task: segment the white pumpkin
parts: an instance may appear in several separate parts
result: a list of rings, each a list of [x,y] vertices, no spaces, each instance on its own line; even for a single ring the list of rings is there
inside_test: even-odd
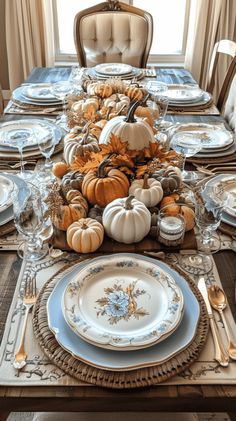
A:
[[[81,100],[74,102],[71,108],[71,110],[78,113],[82,112],[86,112],[90,106],[93,106],[96,112],[99,108],[99,99],[95,97],[91,97],[84,100]]]
[[[134,113],[139,103],[138,102],[133,104],[128,113],[127,117],[120,116],[112,118],[105,126],[102,131],[99,140],[99,144],[109,144],[110,138],[112,133],[119,137],[124,142],[128,142],[128,146],[130,150],[142,150],[146,147],[148,147],[150,142],[154,143],[157,142],[153,134],[153,131],[149,124],[145,122],[140,118],[134,119]]]
[[[156,180],[153,178],[148,178],[148,174],[145,174],[144,179],[138,180],[134,180],[131,185],[129,189],[129,193],[130,195],[134,195],[137,200],[139,200],[144,203],[147,207],[151,207],[155,206],[162,200],[163,196],[163,190],[160,182]]]
[[[105,99],[103,103],[105,107],[111,107],[115,112],[119,112],[126,109],[127,110],[130,104],[130,98],[123,94],[120,94],[116,93],[118,94],[113,94],[109,97]]]
[[[108,236],[119,242],[128,244],[138,242],[142,240],[147,235],[150,230],[151,224],[151,214],[145,205],[132,196],[114,200],[105,207],[102,218],[103,225]]]
[[[89,126],[84,134],[81,132],[81,128],[76,126],[69,133],[65,135],[64,140],[64,158],[67,164],[71,165],[73,163],[75,156],[83,156],[87,152],[95,152],[99,151],[99,146],[97,140],[94,136],[89,134]]]
[[[73,223],[68,227],[67,232],[67,242],[70,247],[77,252],[82,253],[88,253],[96,251],[100,246],[102,244],[104,236],[104,230],[103,226],[99,222],[94,219],[90,218],[81,218],[80,220]]]

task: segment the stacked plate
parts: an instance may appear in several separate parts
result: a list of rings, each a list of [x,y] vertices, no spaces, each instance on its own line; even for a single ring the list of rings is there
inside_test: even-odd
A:
[[[212,98],[210,94],[202,90],[196,85],[188,85],[172,84],[167,86],[168,88],[162,95],[167,97],[169,100],[169,106],[176,107],[186,108],[192,106],[198,106],[203,105],[208,103]]]
[[[235,141],[232,132],[228,131],[223,125],[217,125],[198,123],[190,123],[184,124],[177,125],[173,133],[172,140],[176,134],[193,134],[195,138],[199,139],[199,143],[201,143],[201,149],[193,158],[214,158],[226,156],[230,155],[234,153],[236,149]]]
[[[62,106],[62,101],[53,95],[51,89],[51,84],[47,83],[42,83],[40,84],[33,84],[19,87],[13,91],[12,98],[14,102],[14,100],[22,103],[28,105],[40,106],[49,108],[52,107]]]
[[[130,79],[135,78],[139,79],[143,77],[143,70],[139,68],[136,68],[126,64],[120,63],[103,63],[96,66],[87,70],[92,77],[95,77],[101,79],[105,79],[113,77],[118,77],[122,79]]]
[[[62,130],[52,122],[45,119],[20,119],[0,124],[0,159],[3,160],[20,159],[20,155],[17,146],[16,148],[17,139],[23,136],[27,139],[27,143],[24,145],[23,150],[24,158],[33,157],[40,157],[41,153],[38,146],[41,140],[52,135],[52,132],[55,136],[55,143],[58,144],[62,137]]]
[[[2,175],[0,175],[0,226],[1,226],[13,219],[13,209],[11,195],[14,189],[14,182],[7,178]]]
[[[59,281],[50,296],[47,305],[48,323],[50,329],[54,334],[58,343],[73,356],[92,366],[114,371],[129,370],[156,365],[163,363],[185,348],[193,339],[199,319],[200,311],[198,302],[184,278],[164,263],[147,257],[121,253],[116,255],[95,258],[77,265],[71,272],[67,272]]]
[[[222,221],[234,227],[236,227],[236,175],[228,174],[221,174],[217,175],[206,183],[206,186],[211,186],[215,187],[215,191],[223,191],[227,193],[228,201],[227,206],[224,210],[222,216]],[[208,199],[207,197],[204,199]]]

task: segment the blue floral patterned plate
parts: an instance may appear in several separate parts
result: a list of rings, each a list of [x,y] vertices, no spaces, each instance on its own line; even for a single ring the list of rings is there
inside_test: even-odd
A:
[[[69,284],[65,290],[62,302],[62,309],[65,319],[74,332],[87,341],[101,347],[123,351],[148,347],[163,340],[176,329],[182,318],[184,301],[182,293],[172,276],[155,264],[129,256],[105,257],[98,262],[91,261],[85,268],[81,270]]]
[[[119,371],[127,371],[161,364],[176,355],[190,344],[195,336],[200,314],[200,307],[198,301],[187,282],[181,275],[166,264],[149,257],[135,254],[130,254],[126,253],[125,256],[137,257],[138,259],[150,262],[163,269],[172,276],[183,293],[184,303],[183,317],[179,325],[175,331],[163,341],[153,346],[142,349],[132,350],[125,352],[119,352],[95,346],[89,343],[73,332],[66,322],[62,313],[60,303],[66,287],[71,280],[87,265],[88,261],[82,262],[65,271],[61,276],[49,297],[47,304],[48,325],[60,346],[76,358],[92,366],[106,370]],[[103,257],[96,257],[93,261],[100,261]]]

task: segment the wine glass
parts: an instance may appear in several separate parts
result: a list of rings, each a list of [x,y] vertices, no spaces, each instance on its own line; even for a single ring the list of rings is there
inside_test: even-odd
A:
[[[83,77],[85,69],[84,67],[80,67],[80,65],[73,65],[71,68],[71,73],[69,79],[69,81],[71,81],[73,85],[75,93],[78,94],[82,92],[80,91],[83,91],[82,85]]]
[[[221,221],[222,213],[225,206],[227,206],[228,199],[226,193],[218,193],[216,189],[212,186],[200,186],[195,189],[195,219],[199,232],[196,236],[197,241],[198,253],[191,255],[183,255],[181,258],[181,267],[188,272],[200,275],[210,272],[213,266],[211,254],[220,248],[216,249],[216,241],[213,237],[213,235],[219,226]]]
[[[72,94],[74,91],[74,84],[69,80],[67,81],[60,81],[52,84],[51,87],[52,92],[55,97],[63,101],[63,111],[58,120],[59,124],[66,130],[68,129],[67,124],[67,117],[66,115],[67,103],[66,99],[68,95]]]
[[[182,179],[185,181],[192,181],[196,179],[197,177],[196,173],[192,171],[189,171],[185,170],[185,162],[187,157],[189,157],[193,156],[199,152],[201,150],[202,146],[201,140],[194,135],[194,134],[187,132],[177,132],[175,133],[174,133],[170,140],[170,147],[176,151],[178,153],[182,155]]]
[[[26,128],[22,129],[18,128],[20,129],[15,129],[9,130],[4,132],[2,138],[2,143],[10,147],[13,147],[18,149],[20,157],[20,172],[18,175],[23,179],[28,179],[32,177],[32,172],[28,171],[26,172],[24,169],[23,150],[26,145],[30,145],[31,143],[35,141],[34,135],[34,131],[32,129],[28,129]]]
[[[40,191],[36,186],[30,183],[22,183],[24,184],[19,184],[13,193],[13,207],[14,221],[18,232],[24,237],[24,243],[19,245],[18,252],[19,257],[32,261],[38,260],[42,258],[46,255],[48,250],[42,250],[42,239],[39,237],[43,227],[43,215]]]
[[[45,157],[45,161],[43,167],[40,168],[40,172],[37,176],[37,178],[45,184],[54,179],[54,177],[51,170],[52,170],[53,163],[51,159],[51,155],[53,154],[57,141],[55,131],[54,129],[48,128],[47,133],[43,136],[38,137],[36,132],[35,135],[38,141],[38,145],[39,149],[44,157]]]

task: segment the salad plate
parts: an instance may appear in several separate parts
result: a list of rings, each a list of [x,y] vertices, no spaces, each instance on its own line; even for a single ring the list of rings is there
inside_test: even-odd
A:
[[[14,187],[14,183],[9,179],[1,175],[0,176],[0,213],[2,212],[10,206],[11,206],[12,203],[11,194],[13,191]]]
[[[127,64],[121,63],[103,63],[95,66],[95,72],[106,76],[121,76],[126,75],[132,73],[132,66]]]
[[[225,207],[222,216],[222,221],[234,226],[236,226],[236,178],[234,175],[230,174],[226,175],[227,174],[217,174],[213,179],[208,181],[206,185],[215,187],[216,194],[221,194],[219,193],[222,189],[222,192],[227,193],[228,198],[229,202],[227,203],[227,207]]]
[[[8,140],[10,140],[11,136],[15,139],[18,135],[19,131],[21,135],[25,133],[28,138],[28,143],[24,146],[24,150],[33,150],[38,148],[38,142],[47,136],[50,136],[51,130],[55,133],[55,142],[58,143],[62,136],[62,130],[57,126],[53,123],[46,120],[34,119],[19,119],[21,120],[16,120],[2,123],[0,126],[0,151],[4,152],[5,151],[15,151],[18,149],[14,146],[10,146],[8,143],[4,143],[4,138],[6,133],[10,134]],[[37,140],[34,135],[34,134],[34,130],[37,131]]]
[[[90,262],[68,285],[63,296],[62,309],[65,319],[74,332],[86,340],[100,347],[125,351],[132,349],[145,348],[163,340],[175,330],[181,320],[184,301],[182,294],[173,277],[164,270],[149,262],[130,257],[120,256],[112,257],[104,258],[98,262]]]
[[[40,98],[40,99],[31,98],[25,95],[25,91],[26,87],[24,86],[20,86],[13,91],[12,96],[13,100],[19,101],[23,103],[31,105],[45,106],[47,107],[56,106],[62,105],[62,101],[55,97],[54,98],[53,100],[49,100]]]
[[[92,77],[102,79],[108,79],[112,77],[118,77],[123,80],[128,80],[133,78],[142,79],[140,78],[144,77],[144,73],[142,69],[133,67],[131,73],[121,75],[107,75],[99,73],[96,72],[95,68],[89,68],[87,69],[87,73]]]
[[[200,315],[200,307],[197,299],[185,279],[177,272],[164,263],[148,257],[135,254],[124,253],[118,256],[124,255],[133,258],[138,256],[139,260],[145,261],[156,265],[157,269],[161,268],[174,278],[176,283],[182,292],[185,304],[182,319],[177,329],[163,341],[150,347],[134,351],[120,352],[98,347],[84,340],[79,336],[69,327],[64,318],[60,305],[65,290],[68,285],[82,269],[86,267],[88,261],[80,263],[74,267],[70,272],[66,272],[58,282],[54,288],[47,302],[47,307],[48,325],[61,347],[70,353],[76,358],[94,367],[115,371],[127,371],[149,366],[158,365],[166,361],[187,347],[194,338]],[[92,260],[98,262],[104,257],[96,257]]]
[[[171,103],[192,103],[201,100],[204,94],[204,90],[203,92],[196,84],[196,87],[194,86],[183,84],[184,85],[176,84],[170,84],[172,85],[168,85],[168,89],[162,94],[167,97]]]
[[[177,126],[174,132],[183,133],[190,133],[194,135],[201,142],[202,148],[201,152],[207,152],[211,153],[213,151],[219,151],[231,146],[234,142],[234,138],[232,133],[224,127],[219,125],[198,123],[188,123],[186,124],[181,124]]]
[[[27,86],[23,87],[22,94],[27,97],[31,99],[44,102],[47,101],[54,101],[58,99],[53,95],[51,88],[51,84],[49,83],[42,83],[40,84],[34,84]]]

